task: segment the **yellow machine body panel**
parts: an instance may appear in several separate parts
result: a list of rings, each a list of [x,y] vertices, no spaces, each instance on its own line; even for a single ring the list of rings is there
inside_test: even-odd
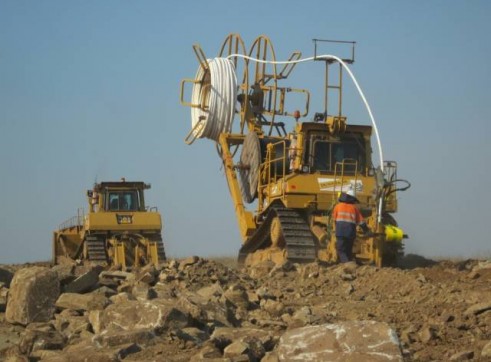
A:
[[[100,212],[96,213],[90,213],[85,216],[84,225],[85,230],[97,231],[104,230],[110,230],[114,232],[131,231],[139,231],[143,230],[148,231],[156,231],[160,232],[162,228],[161,215],[157,212]]]
[[[363,204],[370,204],[371,196],[375,187],[373,177],[359,177],[356,179],[345,177],[343,181],[336,179],[333,175],[319,174],[293,174],[286,177],[275,182],[271,183],[270,187],[265,189],[264,194],[266,201],[265,206],[272,203],[277,200],[281,200],[287,207],[298,208],[302,208],[314,207],[318,210],[329,210],[336,204],[340,192],[348,190],[356,181],[359,188],[361,188],[357,193],[358,200]]]

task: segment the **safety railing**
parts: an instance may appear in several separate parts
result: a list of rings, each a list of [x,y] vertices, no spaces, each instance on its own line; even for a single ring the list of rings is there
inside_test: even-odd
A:
[[[264,209],[264,205],[270,205],[274,187],[280,187],[281,189],[280,195],[282,199],[285,197],[285,189],[284,184],[277,186],[277,180],[284,179],[287,172],[287,157],[289,149],[287,147],[286,141],[284,140],[274,143],[269,143],[267,146],[267,150],[265,160],[260,167],[258,191],[258,213],[262,212]],[[275,197],[277,197],[279,193],[275,192]]]
[[[58,229],[60,230],[72,228],[81,228],[83,225],[85,212],[84,208],[78,208],[77,211],[77,215],[70,218],[59,225]]]

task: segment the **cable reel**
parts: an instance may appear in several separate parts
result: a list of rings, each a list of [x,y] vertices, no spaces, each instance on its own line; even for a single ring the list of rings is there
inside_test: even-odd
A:
[[[233,62],[236,74],[243,74],[242,82],[237,87],[237,93],[236,100],[240,103],[237,108],[240,115],[240,123],[239,134],[244,134],[245,122],[246,122],[245,111],[246,107],[242,105],[249,103],[249,68],[248,70],[249,60],[244,57],[240,58],[232,55],[236,54],[247,55],[244,41],[239,34],[231,33],[225,38],[217,57],[228,58]]]
[[[186,79],[181,82],[181,104],[186,105],[191,107],[191,115],[192,125],[191,130],[185,138],[186,144],[191,144],[198,138],[207,138],[217,141],[220,134],[230,132],[235,112],[235,103],[237,91],[237,81],[235,71],[234,64],[229,58],[222,58],[206,59],[203,52],[199,46],[195,44],[194,49],[200,63],[194,80]],[[191,102],[184,102],[184,87],[185,83],[193,83]]]
[[[254,118],[250,124],[254,124],[256,129],[269,123],[270,127],[267,133],[269,136],[272,133],[277,101],[277,64],[271,63],[276,61],[275,52],[271,40],[266,36],[262,35],[256,38],[249,51],[249,56],[265,62],[254,62],[253,81],[250,82],[251,86],[250,93],[250,101],[248,105],[251,107],[251,111]],[[264,115],[270,116],[270,121],[268,122]]]

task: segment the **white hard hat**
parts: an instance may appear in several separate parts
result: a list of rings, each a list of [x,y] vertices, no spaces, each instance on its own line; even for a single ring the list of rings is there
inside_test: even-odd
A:
[[[350,188],[346,193],[348,195],[352,197],[356,197],[356,195],[355,190]]]

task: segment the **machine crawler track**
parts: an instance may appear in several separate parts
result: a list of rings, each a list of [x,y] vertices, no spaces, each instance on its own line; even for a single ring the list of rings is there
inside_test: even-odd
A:
[[[158,240],[157,241],[157,251],[159,262],[166,260],[166,256],[163,242],[161,238]]]
[[[317,255],[317,246],[313,236],[307,223],[298,212],[292,209],[282,208],[272,208],[267,215],[265,219],[253,236],[246,241],[240,250],[238,259],[239,263],[243,263],[248,255],[253,253],[258,250],[263,249],[268,249],[271,245],[271,238],[270,233],[272,222],[275,217],[279,218],[281,229],[285,243],[285,248],[287,252],[287,260],[294,262],[310,262],[315,260]]]
[[[104,239],[100,238],[96,236],[86,236],[85,240],[87,253],[87,257],[89,261],[98,262],[107,262],[107,257],[105,243]]]

